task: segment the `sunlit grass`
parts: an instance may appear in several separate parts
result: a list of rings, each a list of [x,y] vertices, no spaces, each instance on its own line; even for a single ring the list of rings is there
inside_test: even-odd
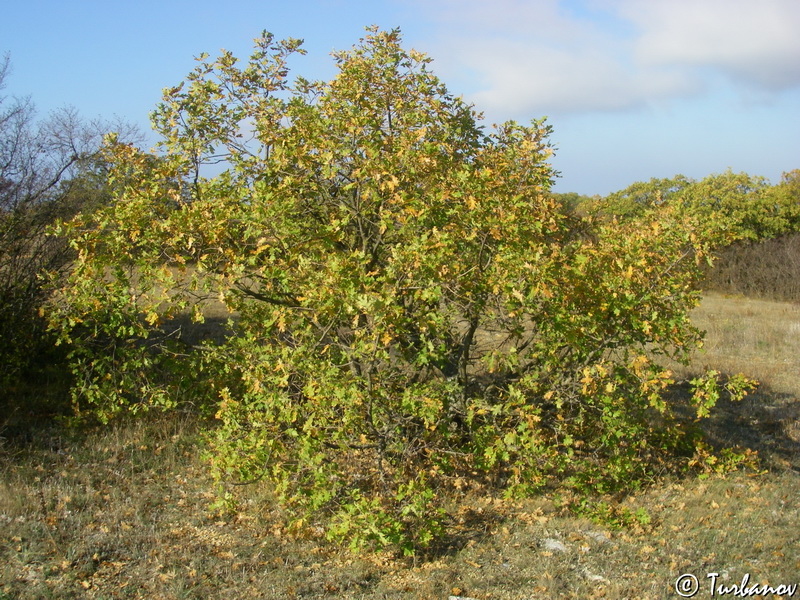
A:
[[[707,332],[705,349],[694,357],[697,365],[707,364],[723,372],[743,372],[768,384],[772,391],[800,397],[800,304],[708,294],[692,316],[696,325]]]

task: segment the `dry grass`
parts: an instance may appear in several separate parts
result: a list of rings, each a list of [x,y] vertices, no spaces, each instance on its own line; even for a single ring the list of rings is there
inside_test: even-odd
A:
[[[464,497],[461,521],[448,548],[416,563],[386,555],[357,557],[306,537],[291,537],[284,528],[281,514],[265,485],[240,488],[241,509],[235,516],[211,512],[212,489],[202,458],[203,443],[195,420],[175,415],[78,433],[55,426],[40,426],[32,440],[5,439],[0,446],[0,598],[288,598],[446,598],[450,595],[482,599],[567,598],[678,598],[672,585],[681,573],[694,573],[701,582],[700,598],[710,595],[708,573],[719,572],[720,582],[730,586],[750,574],[750,584],[797,584],[800,570],[800,472],[798,428],[800,385],[800,306],[711,295],[697,311],[694,319],[709,333],[706,351],[697,357],[695,367],[707,365],[725,372],[743,371],[769,384],[742,403],[725,405],[708,427],[721,443],[741,443],[759,450],[770,470],[762,474],[744,473],[706,479],[667,480],[623,501],[629,510],[645,509],[647,517],[619,529],[568,515],[554,498],[537,498],[514,506],[483,498]]]
[[[762,383],[757,391],[738,404],[721,403],[715,416],[708,425],[721,445],[743,445],[758,449],[768,465],[790,467],[800,471],[800,304],[708,294],[693,315],[694,322],[707,333],[704,349],[696,354],[689,369],[677,369],[678,375],[686,377],[707,367],[729,374],[743,373]]]
[[[731,297],[708,293],[692,317],[696,325],[707,332],[705,348],[696,358],[697,363],[711,366],[724,372],[744,372],[750,376],[767,383],[774,392],[800,397],[800,303],[779,302],[741,297]]]

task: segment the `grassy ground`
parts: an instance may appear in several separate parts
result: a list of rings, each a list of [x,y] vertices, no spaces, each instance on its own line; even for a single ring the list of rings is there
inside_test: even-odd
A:
[[[740,404],[724,405],[707,427],[720,443],[740,443],[758,450],[768,471],[703,479],[667,480],[624,501],[627,508],[643,515],[621,528],[577,518],[564,512],[552,498],[538,498],[511,507],[488,499],[465,497],[457,536],[440,554],[416,562],[383,555],[362,557],[287,534],[266,486],[241,487],[242,510],[235,515],[211,512],[212,488],[202,460],[202,441],[193,418],[176,416],[135,422],[90,431],[74,432],[53,425],[40,427],[34,437],[22,441],[8,428],[0,445],[0,598],[445,598],[457,596],[481,599],[565,598],[679,598],[673,586],[680,575],[688,572],[699,578],[699,598],[711,595],[709,573],[718,573],[717,585],[733,586],[749,575],[748,586],[800,584],[800,365],[800,305],[709,296],[694,317],[709,334],[706,351],[698,355],[695,367],[710,366],[727,372],[744,371],[768,384]]]

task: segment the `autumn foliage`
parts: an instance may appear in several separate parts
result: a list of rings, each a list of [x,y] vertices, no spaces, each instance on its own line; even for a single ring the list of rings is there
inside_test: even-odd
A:
[[[674,376],[657,362],[660,356],[684,361],[702,339],[687,317],[698,301],[697,282],[713,247],[725,235],[706,221],[668,206],[656,207],[637,221],[604,221],[572,216],[548,193],[555,174],[550,165],[549,126],[539,120],[525,126],[510,122],[485,132],[473,108],[451,94],[429,69],[430,58],[401,48],[399,32],[373,30],[351,50],[334,54],[339,74],[328,84],[289,78],[289,62],[303,52],[298,40],[277,42],[265,32],[246,64],[225,53],[212,62],[205,55],[183,84],[167,90],[152,120],[163,139],[157,156],[108,139],[115,201],[90,215],[62,225],[77,253],[70,280],[54,299],[51,322],[72,352],[76,407],[110,419],[115,413],[192,404],[208,412],[211,463],[220,483],[270,480],[300,528],[321,522],[330,539],[413,551],[431,544],[447,528],[450,503],[461,490],[490,487],[515,497],[559,485],[585,493],[609,493],[643,485],[665,466],[712,466],[716,458],[676,417],[666,392]],[[230,319],[221,334],[189,345],[180,336],[188,321],[202,322],[213,302],[222,303]],[[692,382],[695,415],[707,416],[722,391],[715,372]],[[728,390],[740,395],[747,382],[733,379]]]

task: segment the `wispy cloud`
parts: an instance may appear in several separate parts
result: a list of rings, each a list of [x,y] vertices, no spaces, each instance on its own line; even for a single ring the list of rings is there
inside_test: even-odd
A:
[[[668,99],[702,94],[720,76],[747,90],[770,94],[800,85],[800,3],[795,0],[566,0],[497,0],[491,4],[481,0],[441,0],[418,5],[440,23],[439,44],[448,50],[433,55],[454,57],[441,65],[449,82],[455,72],[460,76],[460,85],[470,89],[469,97],[489,113],[513,115],[625,110]]]

